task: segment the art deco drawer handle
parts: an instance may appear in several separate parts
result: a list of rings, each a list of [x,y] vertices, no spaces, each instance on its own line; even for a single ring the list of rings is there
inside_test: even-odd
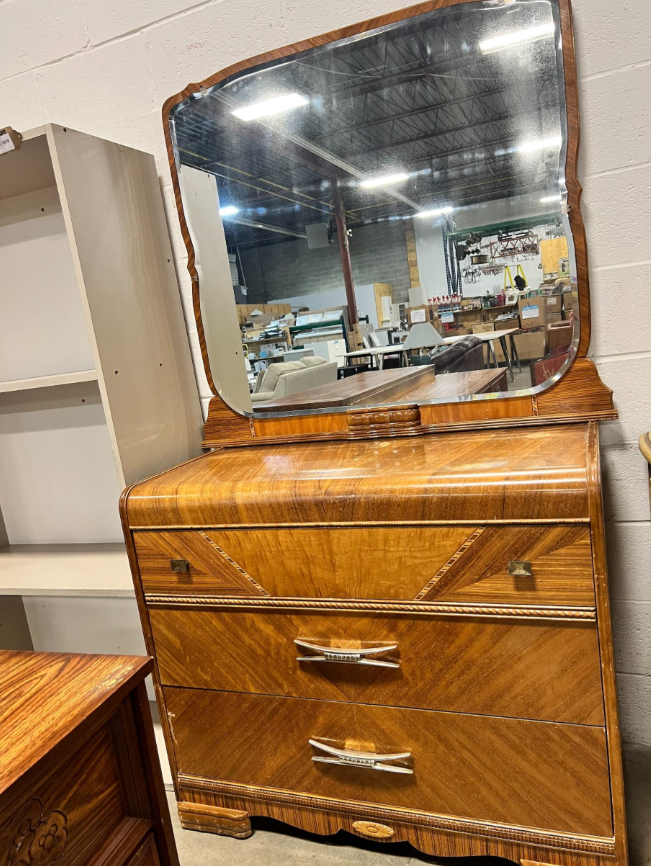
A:
[[[312,761],[331,764],[351,766],[401,774],[413,774],[413,769],[394,765],[387,762],[408,759],[411,755],[410,751],[391,754],[381,754],[343,749],[338,749],[310,738],[309,745],[326,752],[328,756],[316,755],[312,757]]]
[[[376,659],[366,658],[368,656],[397,649],[397,644],[355,649],[318,645],[296,638],[294,642],[299,648],[313,650],[321,655],[298,656],[296,661],[313,662],[330,662],[348,664],[354,664],[395,669],[399,667],[399,663]]]
[[[508,561],[508,571],[511,576],[532,576],[532,566],[530,561]]]
[[[189,572],[189,564],[187,560],[181,559],[171,559],[170,562],[171,571],[179,573],[185,573]]]

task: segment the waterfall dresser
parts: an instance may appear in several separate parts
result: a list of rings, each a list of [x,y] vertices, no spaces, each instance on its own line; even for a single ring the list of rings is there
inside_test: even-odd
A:
[[[184,826],[246,837],[250,815],[267,815],[314,832],[331,833],[343,828],[367,837],[409,841],[422,851],[439,855],[495,854],[514,860],[601,866],[621,861],[624,843],[622,782],[603,535],[597,424],[591,422],[408,437],[222,448],[131,488],[122,504],[147,646],[156,660],[157,690]]]
[[[207,380],[213,392],[204,432],[205,455],[128,488],[120,504],[137,595],[183,827],[246,839],[254,816],[268,816],[317,834],[346,832],[388,843],[407,841],[424,853],[439,856],[496,855],[529,866],[627,866],[623,786],[604,541],[598,424],[617,417],[611,394],[587,355],[590,338],[590,302],[577,166],[578,103],[570,8],[567,0],[507,3],[429,2],[241,62],[169,99],[162,111]],[[227,255],[232,248],[307,252],[305,225],[322,218],[339,249],[350,317],[355,309],[350,263],[356,241],[393,214],[416,277],[421,238],[446,231],[449,269],[477,243],[499,272],[504,246],[526,243],[523,274],[547,291],[520,299],[521,346],[541,343],[544,375],[506,368],[510,391],[427,404],[411,401],[274,414],[251,412],[237,321]],[[526,269],[546,236],[568,252],[570,276],[560,280],[563,313],[544,312],[561,304],[555,277]],[[364,174],[397,162],[382,130],[388,117],[393,136],[404,140],[402,173],[378,192],[364,192]],[[502,216],[524,198],[514,180],[506,195],[507,169],[528,184],[532,217],[505,223],[490,244],[493,200],[501,197]],[[485,159],[513,161],[487,170],[477,151],[457,156],[476,127],[493,149]],[[471,181],[480,190],[481,215],[456,214]],[[295,108],[269,119],[268,94],[281,92]],[[563,314],[570,341],[560,353],[550,326]],[[421,159],[415,149],[414,123],[433,148]],[[500,134],[485,119],[516,111]],[[485,227],[459,239],[461,224]],[[266,201],[266,217],[246,217]],[[512,150],[494,150],[515,135]],[[384,274],[378,244],[377,281]],[[378,108],[382,89],[393,95]]]

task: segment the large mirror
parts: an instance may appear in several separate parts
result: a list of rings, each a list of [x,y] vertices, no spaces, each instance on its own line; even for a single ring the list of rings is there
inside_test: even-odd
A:
[[[579,337],[577,267],[568,213],[565,171],[568,137],[560,14],[556,0],[483,0],[452,5],[254,66],[190,94],[169,111],[170,132],[198,287],[210,372],[216,390],[234,410],[255,414],[342,410],[355,406],[489,399],[497,394],[536,393],[560,378],[575,358]]]

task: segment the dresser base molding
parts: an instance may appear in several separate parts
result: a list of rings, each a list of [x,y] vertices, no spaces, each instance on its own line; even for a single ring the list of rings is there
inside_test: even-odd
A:
[[[249,816],[247,812],[234,809],[217,807],[193,802],[182,801],[177,804],[181,826],[185,829],[202,831],[242,839],[250,837],[252,832]]]
[[[576,860],[555,856],[554,849],[571,851],[587,858],[590,863],[603,859],[614,864],[615,843],[613,838],[552,832],[434,814],[333,799],[266,788],[258,788],[178,773],[178,783],[182,802],[179,807],[194,803],[206,808],[228,808],[255,816],[271,817],[310,832],[328,835],[343,829],[351,829],[353,821],[368,820],[389,824],[396,834],[390,841],[408,841],[424,852],[441,856],[467,856],[475,854],[502,856],[517,861],[524,859],[537,860],[519,849],[543,848],[547,851],[541,862],[560,864]],[[433,840],[443,833],[445,848],[424,849],[409,837],[399,834],[398,827],[410,828],[418,834],[429,833]],[[516,846],[512,854],[502,853],[505,845]],[[455,847],[451,834],[460,841]],[[317,813],[320,817],[316,823],[313,816]],[[466,850],[470,842],[473,850]]]
[[[554,866],[616,866],[614,839],[559,834],[396,809],[391,809],[266,789],[258,789],[179,774],[179,811],[183,827],[243,838],[251,834],[250,826],[241,836],[233,832],[228,815],[243,816],[241,826],[247,826],[249,816],[269,817],[317,835],[332,835],[342,830],[370,839],[360,828],[369,823],[380,825],[393,832],[373,835],[374,840],[386,842],[408,842],[424,854],[443,857],[466,856],[499,856],[518,863],[526,861]],[[186,823],[185,815],[191,816],[195,809],[201,809],[200,822]]]

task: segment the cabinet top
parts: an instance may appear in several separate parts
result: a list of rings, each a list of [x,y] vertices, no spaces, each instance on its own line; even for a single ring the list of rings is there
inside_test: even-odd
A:
[[[76,747],[81,744],[84,734],[95,726],[105,704],[113,697],[116,703],[152,670],[153,664],[148,657],[5,651],[0,651],[1,688],[0,693],[0,794],[31,769],[47,754],[56,748]]]
[[[303,443],[220,449],[134,486],[123,501],[130,528],[247,525],[298,525],[327,523],[518,520],[584,520],[589,518],[588,499],[590,467],[596,459],[596,425],[578,424],[540,428],[454,433],[418,437],[322,443]]]

